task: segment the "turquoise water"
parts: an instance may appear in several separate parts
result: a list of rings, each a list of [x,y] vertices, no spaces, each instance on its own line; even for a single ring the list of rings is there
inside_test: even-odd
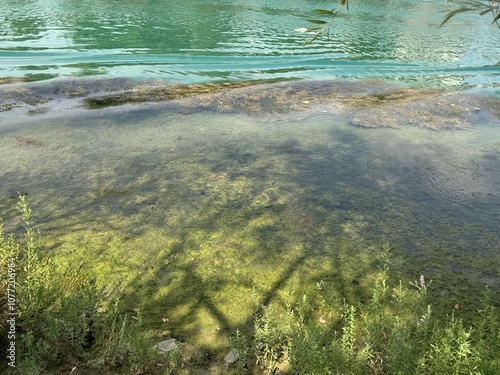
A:
[[[499,50],[500,32],[487,18],[472,14],[461,15],[442,28],[438,27],[445,13],[457,6],[445,2],[421,1],[391,1],[371,0],[360,2],[353,1],[348,12],[341,15],[334,24],[329,38],[321,38],[308,45],[304,43],[311,36],[296,30],[309,26],[305,18],[317,17],[310,12],[316,8],[330,8],[332,3],[327,1],[217,0],[187,0],[180,2],[161,0],[26,0],[20,1],[0,0],[0,77],[26,76],[36,79],[75,76],[129,77],[136,79],[157,79],[181,83],[287,78],[330,79],[335,78],[381,78],[424,86],[455,87],[467,86],[496,87],[500,82]]]

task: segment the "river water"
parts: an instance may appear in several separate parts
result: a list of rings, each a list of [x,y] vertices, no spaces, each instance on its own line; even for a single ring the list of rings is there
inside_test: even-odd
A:
[[[480,296],[484,284],[500,290],[500,155],[499,52],[500,30],[485,17],[467,13],[438,28],[445,12],[454,9],[454,4],[429,1],[356,1],[334,23],[329,36],[304,44],[312,36],[301,31],[312,9],[329,7],[329,2],[297,0],[186,0],[179,2],[156,0],[0,0],[0,78],[16,77],[38,82],[0,85],[0,211],[8,230],[19,230],[15,203],[18,192],[28,194],[39,229],[51,238],[87,231],[141,238],[153,229],[194,248],[215,234],[244,253],[260,254],[263,263],[250,265],[256,269],[286,262],[288,249],[304,249],[304,256],[315,258],[334,253],[344,243],[355,254],[378,252],[386,242],[393,246],[398,271],[406,278],[432,277],[439,294],[455,301]],[[239,87],[216,84],[268,80],[287,81]]]

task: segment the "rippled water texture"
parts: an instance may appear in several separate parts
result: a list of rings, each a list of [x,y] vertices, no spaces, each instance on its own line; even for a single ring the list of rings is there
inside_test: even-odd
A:
[[[320,7],[329,9],[331,2],[255,0],[186,0],[181,2],[161,0],[36,0],[0,0],[0,77],[27,76],[33,80],[63,76],[81,76],[98,75],[156,79],[185,83],[272,78],[365,78],[380,77],[427,86],[458,86],[469,85],[489,87],[500,84],[499,51],[500,32],[487,18],[472,14],[458,16],[442,29],[438,27],[445,13],[455,8],[454,4],[426,0],[418,1],[390,1],[372,0],[352,2],[349,12],[341,15],[335,22],[329,39],[321,38],[311,45],[303,44],[310,36],[295,30],[309,26],[305,18],[317,17],[310,10]]]

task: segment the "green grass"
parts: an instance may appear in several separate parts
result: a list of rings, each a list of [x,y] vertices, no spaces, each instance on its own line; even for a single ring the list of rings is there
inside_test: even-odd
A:
[[[434,280],[398,281],[395,258],[388,245],[358,251],[356,244],[334,237],[325,245],[324,254],[310,256],[310,250],[291,240],[286,252],[282,251],[283,239],[272,238],[273,228],[285,225],[271,213],[248,218],[247,223],[231,233],[222,229],[193,229],[184,240],[169,237],[160,231],[150,231],[136,237],[123,237],[116,233],[81,232],[63,236],[54,247],[54,239],[45,240],[33,228],[31,211],[25,197],[20,195],[18,207],[24,230],[16,236],[0,232],[0,267],[7,269],[13,258],[16,269],[16,367],[13,374],[74,373],[161,374],[248,373],[337,374],[500,374],[500,315],[487,289],[480,309],[463,319],[458,305],[444,313],[435,312],[433,290]],[[168,337],[177,338],[180,350],[159,355],[154,345]],[[1,309],[1,347],[8,345],[5,309]],[[0,302],[7,307],[7,278],[1,278]],[[233,348],[239,355],[234,364],[226,365],[222,359]],[[268,236],[266,255],[256,250],[261,236]],[[263,196],[254,206],[268,204]]]

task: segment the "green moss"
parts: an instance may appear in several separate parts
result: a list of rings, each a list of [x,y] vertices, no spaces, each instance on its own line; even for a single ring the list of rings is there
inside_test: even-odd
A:
[[[0,84],[8,84],[26,82],[27,80],[27,79],[23,77],[4,77],[0,78]]]
[[[58,74],[44,73],[32,73],[34,74],[29,74],[25,75],[24,81],[27,82],[35,82],[40,81],[53,79],[58,77],[59,76]]]

